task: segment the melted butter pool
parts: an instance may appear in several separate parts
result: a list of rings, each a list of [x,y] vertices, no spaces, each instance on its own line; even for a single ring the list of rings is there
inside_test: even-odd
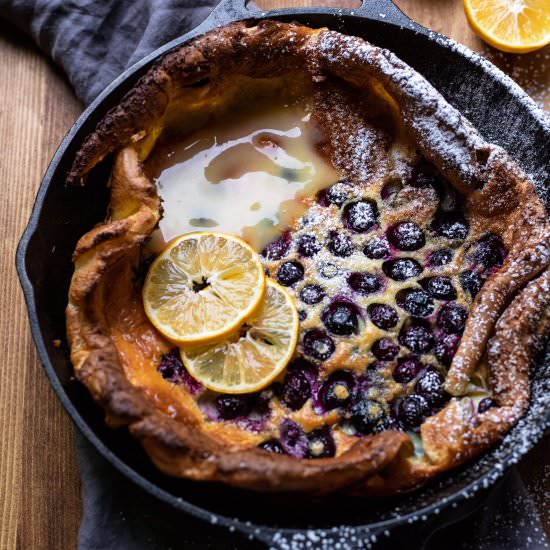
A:
[[[147,163],[147,169],[154,179],[163,202],[164,212],[159,229],[154,236],[154,248],[162,248],[164,244],[179,235],[195,231],[213,230],[228,233],[242,237],[258,251],[284,231],[295,219],[301,216],[307,207],[307,199],[338,180],[338,175],[331,165],[318,151],[318,145],[324,139],[312,120],[310,105],[307,100],[289,104],[275,104],[271,99],[269,106],[259,104],[242,111],[224,116],[178,142],[174,141],[158,148]]]

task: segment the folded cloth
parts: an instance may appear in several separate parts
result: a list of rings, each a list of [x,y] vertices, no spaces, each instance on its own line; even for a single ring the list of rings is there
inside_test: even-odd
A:
[[[250,541],[246,536],[200,520],[173,508],[169,505],[151,496],[112,467],[88,442],[81,434],[76,433],[77,456],[82,482],[83,515],[78,537],[78,550],[147,550],[190,549],[227,550],[231,549],[246,550],[260,549],[264,546],[256,541]]]
[[[4,17],[32,36],[39,46],[63,68],[80,99],[87,104],[126,68],[160,46],[184,33],[200,23],[216,4],[214,0],[0,0],[0,16]],[[83,516],[78,541],[78,550],[167,550],[171,548],[232,549],[245,550],[264,547],[261,543],[204,522],[175,510],[146,493],[119,473],[97,453],[83,437],[76,433],[78,463],[82,479]],[[517,472],[513,473],[495,489],[483,507],[467,519],[435,530],[423,540],[415,540],[409,535],[402,543],[398,534],[378,546],[386,550],[434,550],[442,548],[449,550],[540,550],[548,546],[533,504]],[[349,548],[367,546],[350,541]]]
[[[0,15],[13,23],[33,37],[37,44],[63,68],[80,99],[87,105],[116,77],[126,68],[157,48],[198,25],[209,13],[219,0],[0,0]]]

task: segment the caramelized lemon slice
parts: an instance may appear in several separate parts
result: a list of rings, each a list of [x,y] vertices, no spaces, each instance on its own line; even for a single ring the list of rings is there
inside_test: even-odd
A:
[[[465,11],[469,22],[473,29],[481,38],[494,47],[505,52],[520,53],[527,53],[543,47],[550,42],[550,0],[464,0]]]
[[[181,345],[196,345],[220,339],[237,329],[259,306],[265,293],[265,275],[259,257],[250,246],[237,237],[213,232],[199,232],[187,234],[172,241],[153,263],[147,275],[142,293],[145,312],[153,325],[169,339]]]
[[[221,342],[197,348],[180,350],[182,359],[190,374],[211,390],[226,393],[247,393],[257,391],[265,387],[278,376],[291,359],[297,342],[299,322],[296,308],[292,298],[283,287],[268,278],[266,293],[262,304],[255,314],[242,325],[238,331]]]

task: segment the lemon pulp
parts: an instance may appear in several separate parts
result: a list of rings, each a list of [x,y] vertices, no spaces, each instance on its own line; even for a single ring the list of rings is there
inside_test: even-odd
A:
[[[475,32],[484,40],[494,47],[505,52],[518,53],[527,53],[543,47],[550,42],[550,0],[464,0],[465,11],[469,22]]]

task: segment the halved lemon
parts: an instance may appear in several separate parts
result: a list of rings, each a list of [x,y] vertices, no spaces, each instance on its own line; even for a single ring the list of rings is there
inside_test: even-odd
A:
[[[550,43],[550,0],[464,0],[464,7],[469,22],[473,29],[481,38],[494,47],[505,52],[518,53],[527,53],[543,47]]]
[[[198,232],[184,235],[172,241],[153,263],[148,272],[142,292],[144,309],[152,324],[169,339],[181,345],[197,345],[222,338],[236,329],[251,315],[260,304],[265,292],[265,274],[259,256],[248,244],[234,236],[212,232]]]
[[[211,390],[224,393],[250,393],[264,388],[278,376],[286,366],[293,355],[298,336],[299,321],[297,311],[292,298],[285,289],[268,278],[265,297],[258,311],[242,325],[238,331],[221,342],[198,348],[180,350],[182,359],[190,374]]]

